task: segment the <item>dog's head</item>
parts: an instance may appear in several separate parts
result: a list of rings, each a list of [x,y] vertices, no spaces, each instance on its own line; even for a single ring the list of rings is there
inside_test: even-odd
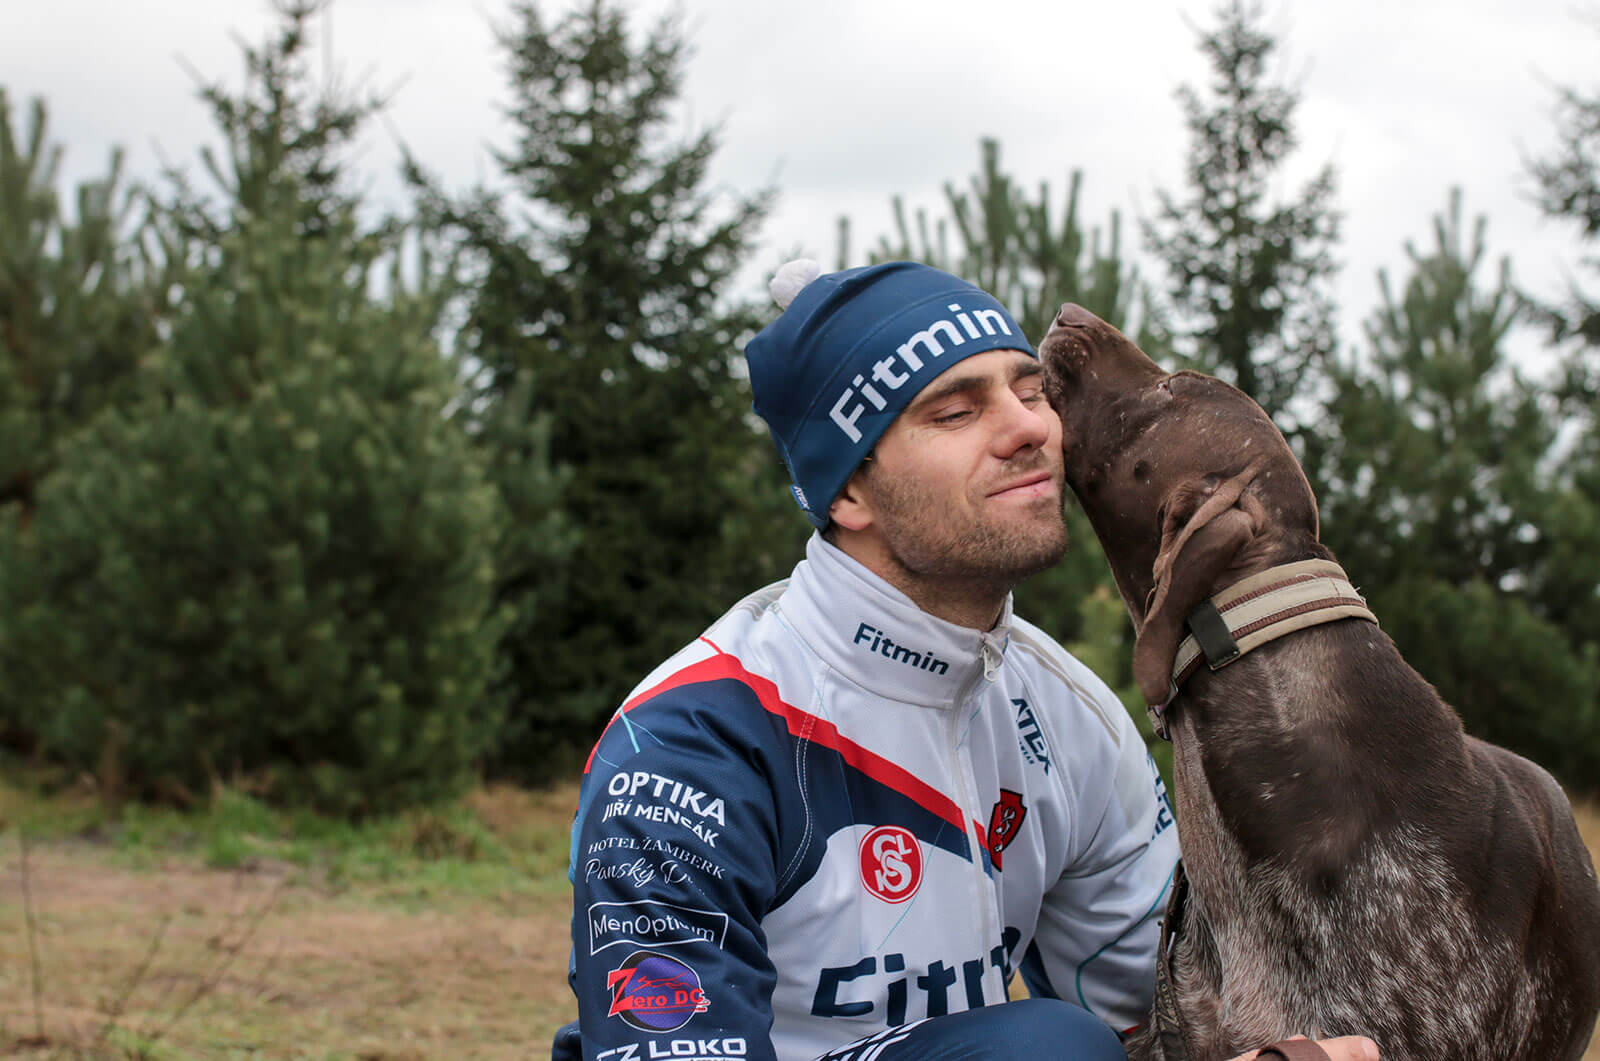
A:
[[[1047,369],[1047,393],[1062,422],[1067,479],[1100,540],[1138,632],[1134,663],[1135,677],[1149,703],[1165,701],[1173,661],[1187,615],[1200,602],[1239,579],[1281,562],[1329,554],[1317,544],[1318,520],[1315,499],[1295,456],[1266,413],[1245,394],[1220,380],[1194,372],[1166,373],[1119,331],[1080,306],[1064,305],[1038,349]]]

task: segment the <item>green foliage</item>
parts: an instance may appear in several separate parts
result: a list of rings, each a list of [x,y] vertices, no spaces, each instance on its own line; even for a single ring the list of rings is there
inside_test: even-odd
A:
[[[1600,290],[1586,290],[1583,280],[1573,279],[1564,304],[1536,310],[1551,327],[1561,358],[1557,395],[1569,445],[1553,459],[1556,496],[1543,517],[1553,547],[1546,563],[1534,576],[1536,591],[1547,615],[1585,644],[1600,645],[1600,550]],[[1585,92],[1573,87],[1560,88],[1555,113],[1557,145],[1552,154],[1529,165],[1538,187],[1538,204],[1548,216],[1573,223],[1591,252],[1581,261],[1591,280],[1600,279],[1600,88],[1598,84]]]
[[[1369,353],[1328,366],[1333,392],[1307,460],[1321,499],[1324,538],[1368,597],[1382,625],[1409,661],[1459,710],[1471,731],[1528,755],[1579,785],[1600,783],[1600,679],[1594,639],[1570,620],[1593,600],[1594,504],[1553,472],[1560,431],[1551,394],[1512,370],[1504,347],[1522,309],[1503,259],[1493,291],[1480,290],[1474,277],[1484,261],[1486,221],[1479,217],[1468,240],[1462,224],[1460,194],[1453,190],[1447,211],[1434,220],[1434,245],[1426,254],[1407,243],[1412,272],[1398,295],[1381,273],[1382,304],[1367,326]]]
[[[46,107],[38,100],[30,108],[26,131],[13,125],[10,100],[0,88],[0,674],[11,654],[17,617],[38,590],[21,546],[37,509],[39,491],[55,470],[63,441],[121,394],[140,357],[155,343],[156,318],[151,314],[152,288],[145,263],[127,237],[134,201],[120,186],[120,155],[113,155],[106,177],[78,186],[73,215],[64,210],[57,184],[62,148],[49,142]],[[38,737],[30,720],[37,712],[17,683],[0,681],[0,738],[19,746],[32,746]]]
[[[1546,215],[1576,223],[1585,242],[1600,242],[1600,85],[1585,92],[1571,86],[1559,88],[1555,110],[1557,144],[1551,155],[1528,164],[1537,186],[1537,203]],[[1557,339],[1575,335],[1588,347],[1600,351],[1600,292],[1588,293],[1576,282],[1572,283],[1567,304],[1548,311]],[[1586,259],[1585,264],[1593,272],[1600,273],[1600,253]],[[1592,363],[1586,373],[1592,399],[1594,375]]]
[[[485,689],[499,628],[492,609],[492,548],[502,511],[468,438],[445,414],[458,395],[432,335],[449,295],[421,237],[402,269],[402,231],[394,224],[367,225],[359,201],[345,192],[338,154],[377,104],[308,94],[304,28],[313,6],[284,6],[281,33],[265,47],[247,51],[247,86],[239,96],[213,85],[201,91],[226,145],[223,157],[203,157],[221,198],[205,199],[174,175],[170,197],[154,206],[168,289],[182,293],[169,309],[169,337],[139,375],[139,399],[109,410],[63,445],[60,468],[43,487],[28,542],[42,588],[22,617],[14,650],[48,748],[76,767],[97,771],[104,789],[191,799],[226,780],[244,776],[270,798],[356,815],[379,812],[446,795],[462,783],[492,740],[497,719]]]
[[[1530,602],[1478,580],[1459,587],[1421,575],[1363,589],[1386,631],[1398,642],[1408,662],[1434,684],[1443,698],[1459,712],[1469,732],[1532,758],[1574,787],[1592,791],[1600,784],[1600,656],[1594,643],[1573,645],[1563,629],[1537,616]]]
[[[1459,191],[1455,191],[1446,213],[1434,219],[1435,246],[1426,255],[1407,243],[1412,272],[1398,296],[1384,272],[1378,277],[1383,302],[1366,327],[1370,350],[1364,361],[1351,357],[1329,367],[1334,386],[1327,424],[1308,462],[1317,478],[1327,535],[1352,573],[1364,580],[1426,574],[1460,586],[1477,576],[1497,583],[1521,567],[1537,528],[1539,461],[1552,444],[1555,429],[1536,389],[1509,368],[1504,343],[1520,312],[1504,259],[1493,292],[1480,292],[1473,281],[1485,255],[1485,220],[1479,217],[1468,245],[1462,227]]]
[[[1111,686],[1136,724],[1169,790],[1173,787],[1172,763],[1174,750],[1169,742],[1155,735],[1148,711],[1131,673],[1131,642],[1125,635],[1130,628],[1126,607],[1110,585],[1101,585],[1082,598],[1079,604],[1079,638],[1065,645],[1067,650]]]
[[[32,103],[25,136],[12,124],[10,100],[0,88],[0,511],[26,522],[31,516],[37,489],[53,467],[57,442],[111,400],[155,337],[148,272],[128,234],[135,200],[120,185],[121,155],[114,152],[105,178],[78,186],[73,216],[64,211],[56,184],[62,148],[49,142],[46,107],[42,101]]]
[[[525,489],[530,457],[546,478],[545,505],[557,489],[565,523],[502,550],[498,592],[518,617],[502,647],[508,720],[495,767],[530,780],[565,767],[558,755],[587,747],[626,691],[742,594],[789,569],[806,528],[787,502],[779,461],[753,423],[736,353],[759,322],[748,308],[728,305],[724,294],[767,207],[767,197],[735,198],[723,208],[704,185],[717,140],[711,131],[676,144],[668,136],[686,59],[681,28],[670,18],[636,35],[620,5],[599,1],[547,23],[537,3],[519,3],[501,40],[509,59],[515,144],[497,157],[509,192],[451,202],[414,169],[426,203],[459,231],[476,274],[457,348],[470,391],[460,414],[483,444],[503,495]]]
[[[1028,337],[1040,341],[1063,301],[1077,302],[1121,329],[1127,327],[1142,290],[1135,268],[1122,257],[1120,213],[1113,211],[1105,228],[1084,229],[1078,217],[1083,172],[1073,169],[1058,219],[1052,206],[1049,182],[1041,182],[1037,199],[1031,199],[1018,182],[1001,168],[999,142],[991,138],[980,141],[980,168],[964,191],[951,181],[943,187],[950,218],[937,220],[930,231],[926,209],[917,209],[915,239],[900,196],[891,201],[897,229],[893,236],[881,236],[868,256],[869,262],[914,259],[963,277],[992,294],[1010,309]],[[840,268],[846,267],[850,227],[847,219],[841,219]],[[952,225],[960,239],[959,251],[952,253],[947,236]]]
[[[1236,384],[1292,431],[1291,398],[1308,393],[1311,371],[1334,349],[1333,305],[1327,284],[1336,269],[1331,252],[1338,238],[1339,215],[1333,209],[1335,179],[1331,165],[1323,168],[1290,201],[1274,202],[1271,187],[1297,145],[1293,122],[1298,94],[1268,80],[1268,64],[1278,44],[1262,29],[1262,10],[1241,0],[1228,0],[1217,10],[1217,28],[1201,35],[1200,47],[1214,75],[1207,98],[1187,84],[1177,91],[1191,136],[1186,166],[1189,191],[1183,199],[1161,191],[1157,216],[1144,225],[1147,247],[1166,267],[1175,348],[1195,367]]]

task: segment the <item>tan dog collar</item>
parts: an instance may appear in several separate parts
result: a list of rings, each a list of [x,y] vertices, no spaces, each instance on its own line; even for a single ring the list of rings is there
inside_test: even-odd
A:
[[[1212,671],[1218,670],[1260,645],[1298,630],[1347,617],[1378,623],[1376,618],[1338,564],[1324,560],[1308,560],[1275,567],[1234,584],[1196,608],[1185,620],[1191,633],[1178,645],[1167,703],[1148,707],[1157,736],[1168,739],[1163,714],[1185,681],[1205,662]]]

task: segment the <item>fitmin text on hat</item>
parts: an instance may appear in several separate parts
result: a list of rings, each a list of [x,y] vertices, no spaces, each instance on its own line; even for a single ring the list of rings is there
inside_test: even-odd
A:
[[[944,334],[950,348],[984,336],[1015,335],[1005,314],[996,309],[979,309],[967,314],[958,303],[952,303],[946,308],[955,314],[954,320],[941,319],[914,333],[894,349],[895,353],[911,373],[897,373],[894,368],[895,357],[887,357],[873,364],[870,378],[896,391],[924,368],[925,362],[915,352],[919,345],[928,358],[940,358],[946,351],[946,346],[940,343],[937,332]],[[830,417],[853,443],[861,441],[862,435],[855,425],[866,407],[857,397],[857,392],[879,410],[887,409],[889,403],[871,382],[865,382],[862,374],[857,374],[830,409]],[[960,323],[965,335],[957,331],[956,322]],[[845,409],[854,400],[853,409]]]
[[[770,287],[783,312],[745,346],[756,412],[766,422],[790,475],[794,497],[813,526],[825,528],[833,499],[892,422],[926,385],[961,359],[991,350],[1012,349],[1035,356],[1019,325],[993,296],[949,273],[913,262],[892,262],[823,275],[817,263],[802,259],[782,266]]]

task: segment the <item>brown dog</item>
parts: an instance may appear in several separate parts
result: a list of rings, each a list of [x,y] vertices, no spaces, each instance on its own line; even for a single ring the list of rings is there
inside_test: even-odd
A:
[[[1175,753],[1175,791],[1189,891],[1175,945],[1158,981],[1180,1019],[1157,1021],[1132,1056],[1226,1058],[1293,1033],[1373,1036],[1386,1060],[1579,1058],[1600,1011],[1600,888],[1563,792],[1543,769],[1509,752],[1464,735],[1458,716],[1404,660],[1341,578],[1319,536],[1316,502],[1297,460],[1266,414],[1239,390],[1198,373],[1167,374],[1119,332],[1079,306],[1066,305],[1040,346],[1052,404],[1061,416],[1068,480],[1099,537],[1137,631],[1134,672],[1148,703],[1163,706]],[[1296,596],[1279,613],[1328,611],[1290,621],[1285,635],[1255,646],[1239,621],[1215,625],[1230,596],[1255,597],[1289,565]],[[1174,682],[1174,662],[1188,629],[1195,629],[1207,661]]]

